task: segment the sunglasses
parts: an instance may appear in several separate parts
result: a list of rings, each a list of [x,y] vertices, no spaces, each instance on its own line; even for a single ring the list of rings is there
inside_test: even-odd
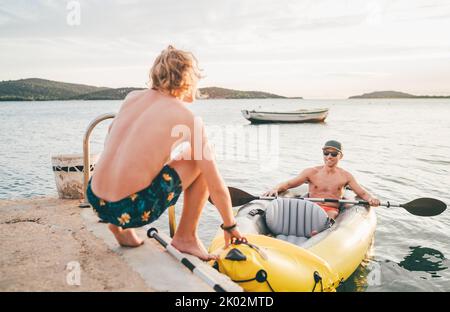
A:
[[[331,155],[333,157],[337,157],[339,154],[339,152],[334,152],[324,151],[323,154],[325,156]]]

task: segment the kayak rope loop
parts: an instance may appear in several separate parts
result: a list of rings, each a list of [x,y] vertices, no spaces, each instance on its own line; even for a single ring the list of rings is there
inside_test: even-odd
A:
[[[266,253],[262,251],[259,247],[254,244],[251,243],[247,241],[236,240],[234,243],[236,245],[242,244],[246,245],[251,248],[255,250],[264,260],[268,260],[268,257]]]
[[[268,286],[272,292],[275,292],[271,285],[270,284],[267,278],[267,273],[266,271],[261,269],[256,273],[255,277],[250,279],[244,280],[232,280],[233,282],[238,283],[250,282],[255,280],[260,283],[266,282]]]
[[[338,287],[342,286],[345,292],[346,290],[347,292],[347,287],[345,283],[344,282],[344,278],[341,278],[339,282]]]
[[[314,292],[318,283],[320,282],[321,290],[322,293],[323,291],[323,285],[322,278],[318,272],[316,270],[313,275],[314,280],[315,282],[314,286],[312,290],[312,292]]]

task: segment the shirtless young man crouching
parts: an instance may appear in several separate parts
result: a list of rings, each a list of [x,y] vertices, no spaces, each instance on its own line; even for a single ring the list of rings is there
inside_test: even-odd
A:
[[[326,142],[322,149],[323,153],[324,165],[305,169],[296,177],[277,186],[263,195],[268,196],[276,196],[280,193],[292,188],[299,186],[306,182],[309,182],[309,197],[314,198],[323,198],[342,199],[347,184],[360,198],[369,202],[371,206],[379,206],[380,202],[378,199],[372,196],[363,188],[359,185],[353,175],[338,166],[339,161],[343,158],[342,144],[334,139]],[[318,203],[331,219],[335,219],[339,213],[339,203]]]
[[[174,205],[183,191],[184,201],[182,214],[178,228],[171,243],[178,250],[194,255],[204,260],[217,258],[209,254],[198,237],[197,230],[200,215],[208,197],[211,197],[219,211],[223,222],[225,247],[234,239],[246,241],[237,228],[231,205],[229,192],[219,172],[201,122],[185,105],[194,100],[200,75],[195,57],[191,53],[179,50],[170,46],[157,57],[151,70],[151,77],[152,88],[146,90],[133,92],[128,95],[113,122],[106,140],[104,150],[96,165],[87,190],[88,200],[100,218],[109,224],[109,228],[121,246],[137,247],[144,241],[137,236],[133,228],[140,227],[156,220],[168,208]],[[182,159],[171,160],[171,153],[176,146],[181,144],[179,136],[171,133],[178,127],[186,128],[191,135],[184,138],[191,148],[185,150]],[[192,155],[199,150],[202,155]]]

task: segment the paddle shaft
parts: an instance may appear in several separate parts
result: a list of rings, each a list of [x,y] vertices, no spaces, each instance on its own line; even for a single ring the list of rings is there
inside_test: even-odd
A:
[[[294,197],[294,198],[311,201],[312,202],[326,202],[330,203],[349,204],[370,205],[368,201],[360,200],[344,200],[325,198],[310,198],[298,197]],[[259,199],[260,200],[272,200],[277,198],[279,197],[269,196],[261,196],[259,197],[255,197],[251,200]],[[380,206],[393,207],[402,207],[402,205],[400,204],[393,204],[388,201],[388,202],[384,203],[380,203]]]
[[[197,267],[187,258],[180,252],[170,244],[167,243],[158,233],[157,229],[151,227],[147,232],[147,236],[150,238],[154,238],[159,243],[173,256],[192,272],[192,273],[200,278],[205,282],[217,292],[227,292],[222,286],[218,284],[214,281],[199,268]]]

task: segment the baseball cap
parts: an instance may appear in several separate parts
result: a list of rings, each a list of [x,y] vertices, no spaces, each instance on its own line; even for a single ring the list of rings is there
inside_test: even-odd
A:
[[[330,140],[326,142],[323,147],[322,150],[324,150],[328,148],[331,148],[337,150],[339,152],[343,153],[342,150],[342,144],[339,142],[335,140]]]

